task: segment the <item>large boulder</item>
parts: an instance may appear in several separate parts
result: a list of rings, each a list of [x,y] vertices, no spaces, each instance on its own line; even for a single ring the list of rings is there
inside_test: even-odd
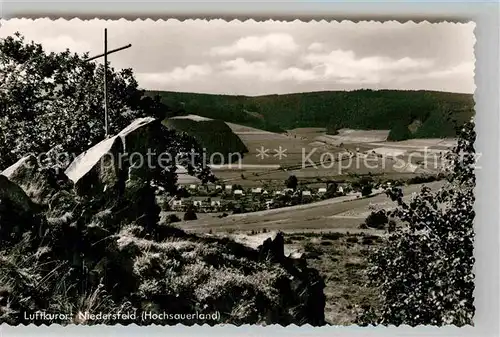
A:
[[[278,232],[272,237],[267,238],[258,248],[258,260],[262,262],[267,262],[276,263],[282,266],[291,276],[288,281],[280,285],[282,295],[284,299],[296,305],[293,323],[300,325],[308,323],[312,325],[321,325],[325,324],[324,315],[324,310],[326,299],[324,292],[325,283],[323,278],[317,270],[308,267],[305,259],[301,258],[297,259],[285,256],[284,241],[284,236],[282,232]]]
[[[15,243],[20,240],[24,233],[39,229],[37,225],[39,224],[36,208],[30,199],[20,187],[2,175],[0,175],[0,247]]]
[[[259,260],[269,260],[273,262],[281,262],[285,259],[284,242],[284,238],[283,233],[279,232],[272,237],[267,238],[258,248],[259,252]]]
[[[34,203],[41,205],[48,205],[51,198],[57,193],[62,190],[66,190],[71,189],[72,183],[60,168],[55,167],[47,167],[41,163],[34,155],[27,155],[2,172],[1,174],[21,187],[24,192],[29,196]]]
[[[161,121],[150,117],[136,119],[131,124],[116,135],[102,141],[80,155],[70,164],[65,173],[74,184],[76,192],[80,195],[92,195],[106,193],[106,194],[123,195],[126,181],[135,177],[141,175],[141,170],[147,166],[146,157],[148,149],[154,150],[158,145],[155,142],[154,136],[162,126]],[[130,159],[140,160],[141,156],[144,161],[144,165],[130,165]]]

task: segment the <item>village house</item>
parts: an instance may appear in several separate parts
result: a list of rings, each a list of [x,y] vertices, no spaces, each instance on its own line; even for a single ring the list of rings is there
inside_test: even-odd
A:
[[[170,207],[174,210],[181,210],[183,206],[183,200],[181,199],[173,199],[170,204]]]
[[[240,189],[236,189],[233,191],[233,195],[236,196],[240,197],[246,195],[242,192],[244,191]]]
[[[192,200],[189,198],[183,198],[179,199],[172,199],[169,204],[173,211],[186,211],[188,207],[189,206],[193,204]]]
[[[262,188],[258,187],[256,188],[252,188],[251,191],[253,194],[261,194],[262,192]]]
[[[210,203],[211,206],[215,208],[221,207],[222,204],[220,199],[212,199]]]
[[[318,194],[325,194],[327,191],[327,189],[323,187],[318,189]]]
[[[312,196],[311,191],[302,191],[302,196],[310,196],[308,197]]]

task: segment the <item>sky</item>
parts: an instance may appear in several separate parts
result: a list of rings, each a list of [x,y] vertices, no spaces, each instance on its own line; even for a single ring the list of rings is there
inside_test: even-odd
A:
[[[141,20],[88,20],[11,19],[1,20],[0,39],[19,31],[29,41],[41,43],[47,51],[63,51],[67,48],[76,53],[90,52],[90,56],[103,53],[103,29],[108,28],[108,50],[131,44],[131,48],[110,55],[108,59],[113,68],[132,68],[140,86],[145,89],[225,94],[256,95],[333,90],[379,89],[426,90],[474,93],[474,23],[400,23],[396,21],[384,22],[304,22],[256,21],[192,20],[180,21],[172,19],[165,21]]]

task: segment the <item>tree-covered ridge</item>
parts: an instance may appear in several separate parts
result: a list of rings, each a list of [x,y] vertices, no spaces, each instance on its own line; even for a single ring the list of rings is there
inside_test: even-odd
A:
[[[184,132],[193,137],[206,151],[208,156],[217,153],[224,155],[224,163],[227,163],[231,158],[231,154],[239,153],[241,155],[249,151],[239,137],[235,134],[232,131],[226,123],[220,120],[207,120],[197,121],[189,119],[179,118],[180,119],[175,118],[171,119],[165,119],[163,123],[168,127],[178,131]],[[222,157],[213,155],[214,164],[219,164]],[[235,155],[233,159],[238,159]]]
[[[154,91],[148,94],[158,94],[167,106],[182,106],[185,112],[273,131],[303,127],[326,127],[364,129],[393,129],[394,139],[407,138],[452,137],[456,136],[454,126],[468,121],[474,112],[474,103],[472,94],[466,94],[430,91],[375,90],[357,90],[355,91],[331,91],[261,96],[254,97]],[[409,126],[412,131],[406,132]]]

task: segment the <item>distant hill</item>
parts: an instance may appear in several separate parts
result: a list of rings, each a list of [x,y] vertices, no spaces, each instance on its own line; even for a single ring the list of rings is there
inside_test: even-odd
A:
[[[224,121],[205,118],[193,115],[164,119],[163,124],[173,129],[187,133],[194,137],[207,152],[208,157],[214,153],[220,153],[225,157],[224,162],[221,162],[220,156],[213,156],[213,160],[212,164],[217,164],[228,163],[231,159],[230,154],[238,153],[242,155],[249,151],[241,140]],[[234,156],[233,160],[237,160],[237,156]]]
[[[399,140],[410,138],[438,138],[455,136],[454,122],[461,124],[473,115],[474,103],[472,94],[466,94],[430,91],[372,90],[359,90],[355,91],[331,91],[261,96],[253,97],[172,92],[150,91],[150,95],[158,94],[167,106],[182,106],[185,113],[198,115],[240,124],[269,131],[277,132],[300,127],[327,127],[331,130],[342,128],[391,130],[388,139]],[[448,120],[449,115],[452,121]]]

